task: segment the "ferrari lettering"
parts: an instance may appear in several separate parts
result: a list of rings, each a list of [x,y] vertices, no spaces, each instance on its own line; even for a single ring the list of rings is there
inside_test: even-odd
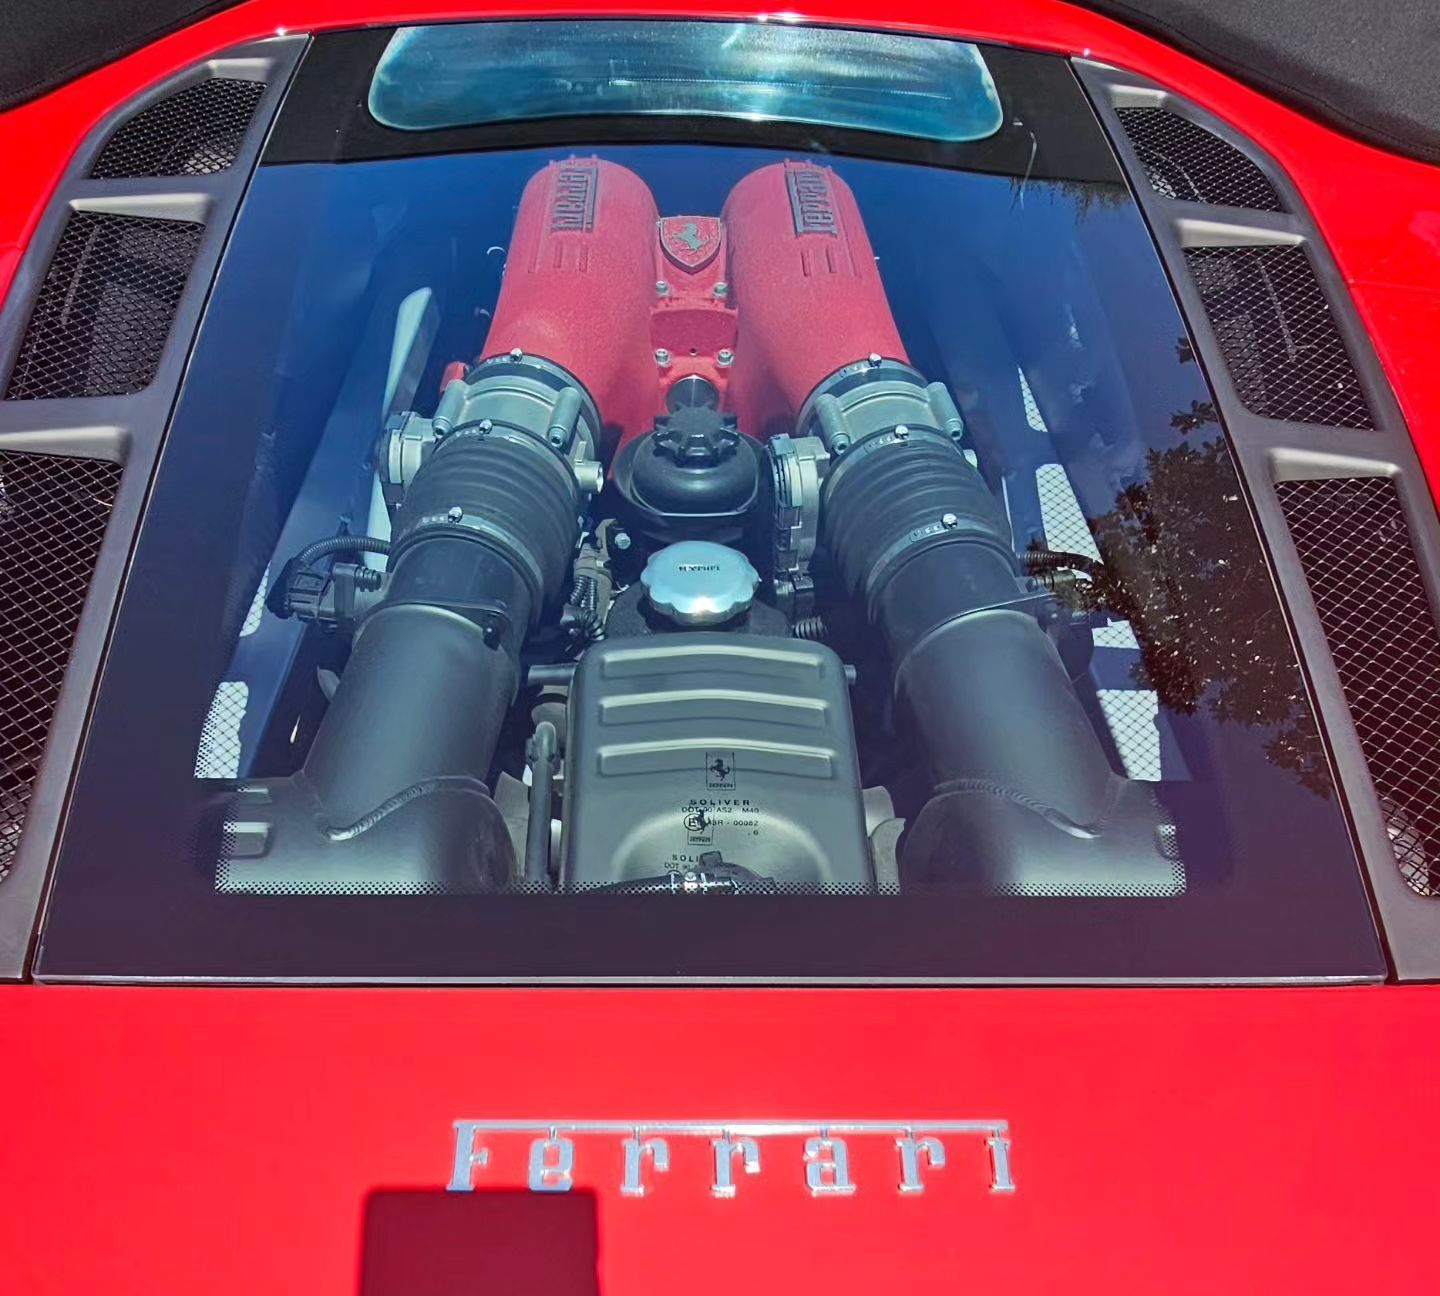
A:
[[[570,1139],[553,1135],[547,1138],[535,1139],[530,1146],[528,1182],[531,1189],[538,1192],[566,1192],[573,1186],[574,1144]]]
[[[551,211],[551,231],[589,232],[593,226],[597,170],[595,166],[569,165],[560,168],[556,178],[554,199]]]
[[[928,1136],[917,1139],[908,1134],[896,1140],[900,1161],[900,1174],[899,1191],[903,1194],[923,1193],[925,1187],[921,1174],[922,1159],[925,1164],[936,1169],[944,1168],[945,1162],[945,1151],[943,1145],[938,1139]]]
[[[792,169],[786,172],[795,234],[821,233],[833,235],[837,233],[836,215],[830,186],[826,173],[819,168],[808,167]]]
[[[669,1148],[665,1139],[658,1137],[641,1138],[632,1136],[624,1141],[624,1178],[620,1188],[621,1195],[636,1197],[644,1196],[648,1190],[642,1178],[644,1160],[648,1158],[655,1171],[661,1173],[669,1171]]]
[[[848,1175],[848,1154],[845,1142],[841,1139],[828,1137],[823,1130],[819,1136],[809,1138],[805,1144],[805,1180],[810,1193],[815,1196],[854,1194],[856,1187]]]
[[[473,1191],[480,1183],[509,1184],[523,1170],[528,1187],[534,1192],[568,1192],[580,1181],[589,1186],[602,1182],[616,1164],[614,1140],[619,1138],[620,1197],[642,1199],[689,1167],[696,1176],[708,1170],[709,1194],[720,1201],[737,1197],[746,1179],[763,1173],[792,1173],[813,1198],[845,1197],[863,1190],[860,1178],[852,1169],[852,1145],[883,1138],[893,1148],[895,1175],[884,1187],[908,1197],[925,1193],[928,1178],[961,1156],[950,1148],[968,1142],[975,1148],[969,1164],[979,1169],[988,1150],[990,1194],[1014,1193],[1008,1122],[1001,1120],[904,1121],[563,1121],[547,1122],[456,1120],[449,1191]],[[689,1156],[671,1154],[675,1140],[709,1143]],[[513,1171],[504,1164],[510,1148],[516,1149]]]
[[[480,1127],[477,1122],[457,1121],[455,1125],[456,1137],[452,1175],[448,1186],[450,1191],[467,1191],[473,1188],[473,1173],[476,1168],[482,1168],[488,1163],[489,1155],[488,1149],[476,1146],[477,1134]]]
[[[744,1172],[751,1175],[758,1174],[761,1168],[759,1146],[756,1140],[748,1136],[736,1138],[726,1135],[713,1140],[714,1158],[714,1179],[711,1190],[714,1196],[722,1198],[734,1197],[737,1192],[732,1172],[737,1155]]]

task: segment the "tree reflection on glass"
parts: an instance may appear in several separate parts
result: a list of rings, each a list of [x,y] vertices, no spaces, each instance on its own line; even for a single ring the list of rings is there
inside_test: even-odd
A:
[[[1332,785],[1287,628],[1224,436],[1148,450],[1144,480],[1123,487],[1110,511],[1089,521],[1104,562],[1071,596],[1082,606],[1130,620],[1142,649],[1133,673],[1138,684],[1156,691],[1163,706],[1185,715],[1205,710],[1217,720],[1272,729],[1265,751],[1274,765],[1294,771],[1304,787],[1327,797]],[[1193,401],[1191,409],[1174,414],[1171,425],[1184,435],[1218,422],[1213,404]]]

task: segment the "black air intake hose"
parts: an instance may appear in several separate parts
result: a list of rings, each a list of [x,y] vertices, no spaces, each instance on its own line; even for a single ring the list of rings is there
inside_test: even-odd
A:
[[[1033,614],[1035,595],[1027,589],[1006,519],[991,493],[934,413],[944,404],[913,370],[908,399],[904,367],[888,362],[871,392],[847,370],[832,387],[837,399],[808,427],[841,451],[823,487],[820,512],[823,538],[849,595],[863,603],[890,655],[898,699],[925,755],[936,792],[908,831],[901,853],[902,883],[914,888],[970,886],[1007,894],[1177,894],[1184,876],[1173,854],[1173,838],[1148,787],[1114,774],[1055,648]]]
[[[524,433],[480,435],[455,432],[444,440],[415,476],[394,524],[386,595],[361,624],[345,671],[306,761],[306,774],[338,823],[350,823],[399,790],[433,776],[465,774],[483,780],[489,769],[504,717],[519,687],[519,650],[533,622],[564,588],[578,531],[579,498],[572,474],[557,454]]]
[[[543,612],[552,610],[566,589],[579,526],[580,498],[571,468],[539,431],[492,427],[450,432],[416,472],[395,521],[384,594],[359,625],[349,659],[299,775],[248,786],[239,799],[263,792],[266,804],[231,810],[232,817],[268,824],[263,858],[232,858],[222,869],[222,889],[244,892],[428,893],[478,890],[512,879],[515,859],[500,812],[483,792],[506,713],[520,684],[520,646]]]

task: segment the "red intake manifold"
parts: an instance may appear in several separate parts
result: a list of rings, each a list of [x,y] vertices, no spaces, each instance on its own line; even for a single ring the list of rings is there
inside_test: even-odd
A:
[[[701,376],[719,391],[721,410],[736,413],[740,430],[758,438],[790,430],[807,396],[829,374],[870,354],[906,360],[854,194],[830,168],[792,160],[759,168],[734,185],[720,216],[660,216],[649,188],[633,171],[597,157],[573,157],[548,165],[528,182],[518,211],[503,283],[482,359],[518,348],[560,364],[585,386],[601,412],[609,450],[648,431],[667,409],[667,390],[682,377]]]

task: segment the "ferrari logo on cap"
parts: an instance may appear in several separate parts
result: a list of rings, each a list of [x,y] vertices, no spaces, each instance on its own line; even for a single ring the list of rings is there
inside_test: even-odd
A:
[[[712,216],[678,216],[662,218],[659,222],[659,235],[662,248],[669,259],[677,265],[691,272],[701,269],[715,257],[721,242],[722,228],[720,220]]]

